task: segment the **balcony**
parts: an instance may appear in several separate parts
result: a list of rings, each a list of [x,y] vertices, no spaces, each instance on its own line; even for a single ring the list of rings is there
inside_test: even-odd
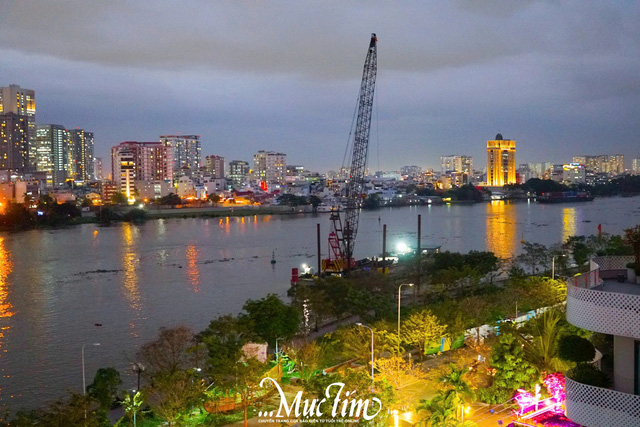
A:
[[[640,426],[640,396],[588,385],[582,384],[566,378],[566,416],[575,422],[589,427],[610,426]]]
[[[626,274],[625,264],[632,261],[632,257],[625,257],[619,256],[594,258],[591,262],[591,267],[590,271],[582,275],[570,278],[567,283],[567,320],[574,325],[592,331],[636,339],[640,339],[640,285],[624,283],[620,283],[614,279],[607,279],[607,277],[620,277]]]

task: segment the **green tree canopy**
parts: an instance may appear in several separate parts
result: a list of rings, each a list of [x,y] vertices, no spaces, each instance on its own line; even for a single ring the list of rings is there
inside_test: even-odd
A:
[[[298,332],[300,324],[300,315],[297,310],[293,306],[286,304],[275,294],[270,294],[259,300],[248,300],[242,308],[246,311],[246,315],[241,316],[241,321],[246,322],[251,330],[257,335],[269,343],[274,344],[277,338],[291,338]]]

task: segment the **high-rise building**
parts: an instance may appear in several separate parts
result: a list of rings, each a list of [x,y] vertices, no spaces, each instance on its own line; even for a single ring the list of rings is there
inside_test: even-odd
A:
[[[636,158],[632,159],[632,167],[631,169],[632,173],[636,174],[640,174],[640,158]]]
[[[403,166],[400,171],[402,176],[408,178],[415,179],[419,178],[422,174],[422,169],[420,166],[414,165],[410,165],[412,166]]]
[[[34,90],[26,89],[22,88],[18,85],[11,85],[6,87],[0,87],[0,114],[11,113],[23,117],[27,123],[26,140],[27,138],[26,148],[27,152],[26,157],[25,167],[27,171],[34,171],[36,160],[36,136],[35,117],[36,113],[35,94]]]
[[[245,161],[238,160],[234,160],[229,163],[229,167],[228,178],[231,182],[232,188],[236,189],[240,188],[245,184],[250,170],[249,163]]]
[[[260,150],[257,154],[254,155],[254,173],[259,179],[268,183],[282,184],[286,175],[286,154],[269,151]]]
[[[224,169],[224,165],[225,159],[221,156],[210,155],[205,157],[205,167],[206,171],[216,179],[221,179],[225,177]]]
[[[0,114],[0,169],[8,170],[20,173],[28,171],[29,163],[28,155],[29,143],[29,121],[27,116],[9,112]]]
[[[573,157],[573,162],[583,164],[588,172],[599,173],[605,173],[611,175],[615,175],[624,173],[624,155],[618,154],[613,154],[611,155],[582,155]]]
[[[101,157],[98,157],[93,159],[93,168],[94,174],[93,179],[97,181],[102,181],[103,179],[103,162]]]
[[[181,169],[185,168],[194,171],[199,169],[202,161],[201,156],[201,143],[199,135],[164,135],[160,137],[160,142],[164,145],[172,148],[173,156],[173,169],[174,173],[179,174]]]
[[[35,170],[39,172],[51,172],[51,186],[60,186],[64,184],[68,176],[69,166],[68,150],[69,144],[69,134],[64,126],[53,124],[38,124],[36,132],[37,137],[36,154],[36,166]]]
[[[146,142],[126,141],[116,146],[112,147],[112,177],[121,192],[126,194],[128,198],[132,197],[135,181],[161,181],[172,182],[173,174],[173,169],[172,148],[159,142]]]
[[[495,139],[487,141],[487,185],[500,187],[506,184],[516,184],[516,179],[515,155],[516,149],[515,145],[515,140],[505,140],[499,132]]]
[[[471,175],[473,171],[473,160],[471,156],[463,155],[449,155],[447,156],[441,156],[441,173],[454,172],[462,173],[466,174]]]
[[[94,134],[83,129],[78,128],[73,130],[68,130],[69,138],[68,152],[69,170],[69,178],[79,181],[88,181],[93,179],[94,173],[93,169],[94,147]]]

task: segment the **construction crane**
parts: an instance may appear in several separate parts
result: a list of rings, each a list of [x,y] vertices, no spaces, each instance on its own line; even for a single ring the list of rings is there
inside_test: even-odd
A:
[[[357,234],[360,208],[363,197],[363,191],[370,131],[375,84],[377,72],[377,38],[374,32],[371,37],[364,66],[359,96],[357,117],[354,138],[350,172],[346,187],[346,200],[344,210],[344,222],[338,210],[331,213],[332,229],[329,236],[329,258],[325,264],[324,270],[328,272],[346,273],[356,265],[353,258],[355,241]]]

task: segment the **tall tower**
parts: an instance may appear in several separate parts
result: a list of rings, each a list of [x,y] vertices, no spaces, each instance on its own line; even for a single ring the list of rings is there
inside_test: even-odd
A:
[[[184,168],[194,171],[198,170],[200,168],[202,160],[201,155],[201,143],[199,135],[162,135],[160,138],[160,143],[167,147],[171,147],[173,155],[173,170],[174,174],[179,175],[181,170]]]
[[[94,136],[93,132],[88,132],[83,129],[68,130],[69,136],[69,154],[68,154],[70,165],[71,178],[82,181],[87,181],[93,179]]]
[[[36,171],[51,171],[52,175],[51,185],[56,186],[60,186],[65,183],[69,169],[69,159],[68,154],[69,138],[69,134],[64,126],[53,124],[38,124],[37,128]]]
[[[19,120],[23,117],[27,127],[25,154],[25,169],[28,171],[35,171],[36,159],[37,155],[36,150],[36,136],[35,117],[36,113],[35,96],[34,90],[26,89],[22,88],[18,85],[11,85],[7,87],[0,87],[0,114],[12,113],[21,117],[13,118],[13,120]]]
[[[495,139],[487,141],[487,186],[493,186],[500,187],[506,184],[516,184],[515,151],[516,153],[515,140],[505,140],[499,132]]]

